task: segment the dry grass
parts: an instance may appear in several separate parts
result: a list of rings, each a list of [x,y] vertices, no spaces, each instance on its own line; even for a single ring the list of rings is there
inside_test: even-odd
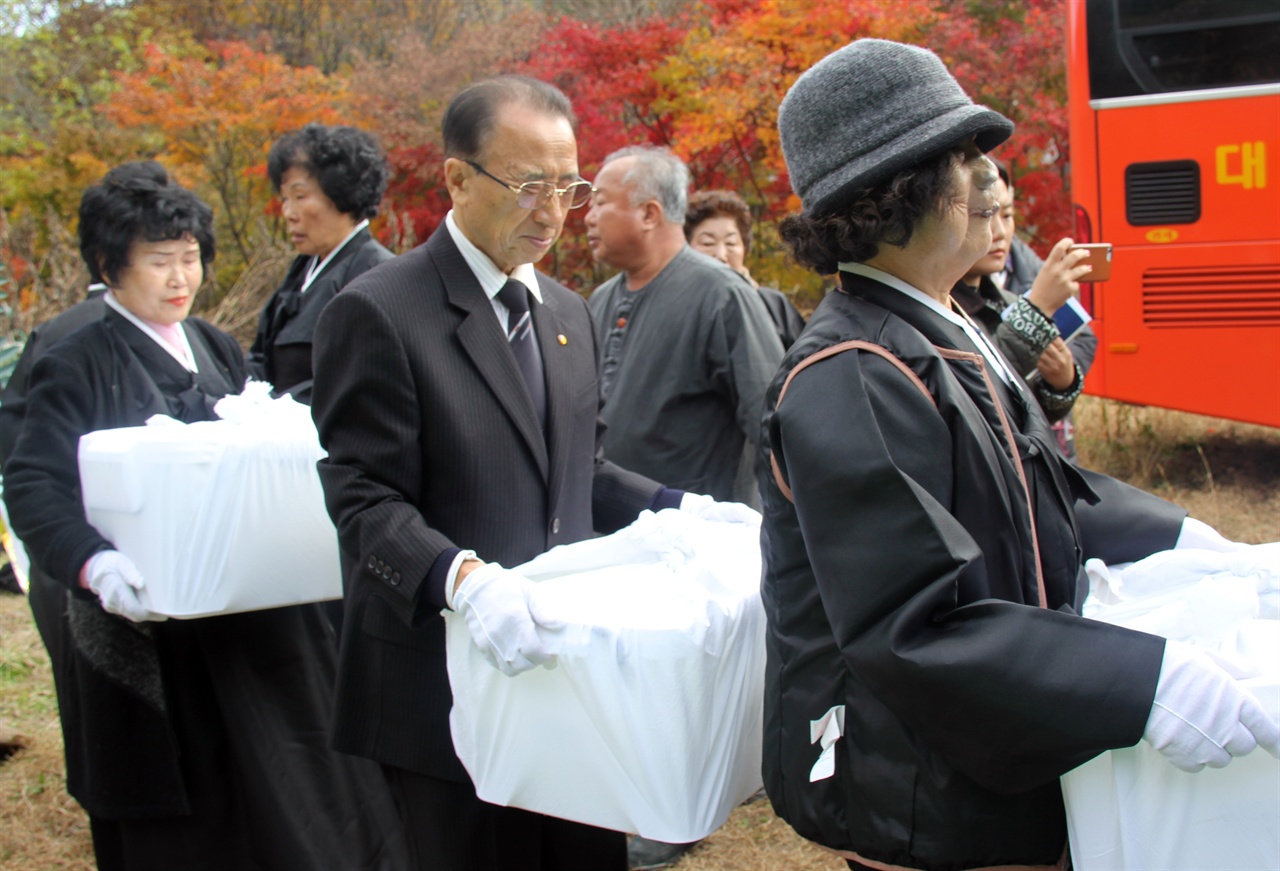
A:
[[[723,826],[691,851],[675,866],[678,871],[847,871],[847,865],[843,859],[801,838],[783,821],[774,814],[768,800],[738,807]]]
[[[5,740],[16,734],[25,747],[0,766],[0,869],[19,871],[93,869],[87,817],[65,791],[61,733],[49,662],[24,598],[0,593],[0,739]]]
[[[244,348],[249,348],[255,337],[260,313],[271,294],[283,279],[296,252],[283,243],[268,240],[258,247],[236,281],[211,309],[198,312],[201,317],[234,336]]]
[[[1124,480],[1187,508],[1192,515],[1218,529],[1231,539],[1256,543],[1280,540],[1280,430],[1162,409],[1137,407],[1086,396],[1077,405],[1075,415],[1081,464]]]
[[[1179,503],[1233,539],[1254,542],[1280,540],[1280,431],[1156,409],[1143,409],[1086,397],[1077,407],[1078,444],[1083,462]],[[0,739],[14,732],[24,734],[27,747],[0,767],[0,869],[92,869],[91,849],[85,816],[64,791],[60,733],[48,664],[24,599],[0,595]],[[723,827],[687,855],[677,866],[678,871],[835,871],[846,867],[842,860],[799,838],[763,801],[738,808]]]

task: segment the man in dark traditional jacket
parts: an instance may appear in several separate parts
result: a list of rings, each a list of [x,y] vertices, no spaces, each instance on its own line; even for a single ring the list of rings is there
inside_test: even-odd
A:
[[[754,482],[734,487],[745,443],[756,439],[765,389],[781,358],[782,348],[771,319],[757,292],[742,276],[687,246],[683,231],[689,178],[686,166],[668,150],[649,147],[625,148],[607,157],[596,180],[592,205],[586,217],[588,242],[597,261],[622,271],[594,291],[589,304],[601,341],[602,383],[605,399],[605,456],[624,466],[684,490],[740,502],[756,502]]]

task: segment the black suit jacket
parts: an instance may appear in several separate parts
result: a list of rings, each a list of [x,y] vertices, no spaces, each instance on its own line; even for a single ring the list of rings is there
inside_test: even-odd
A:
[[[453,750],[448,724],[451,695],[446,672],[443,620],[445,570],[457,547],[474,549],[482,559],[513,567],[550,548],[624,526],[652,503],[661,486],[601,460],[596,341],[584,299],[543,275],[538,277],[544,303],[533,306],[532,317],[546,372],[548,414],[546,438],[491,303],[443,225],[424,245],[359,277],[325,308],[316,330],[313,413],[327,457],[318,464],[327,504],[339,534],[346,602],[333,737],[335,748],[428,775],[464,781],[467,777]]]

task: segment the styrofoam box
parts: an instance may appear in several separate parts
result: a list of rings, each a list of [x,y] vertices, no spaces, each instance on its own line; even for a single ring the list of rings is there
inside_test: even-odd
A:
[[[145,581],[140,600],[153,612],[172,617],[199,617],[341,598],[342,592],[336,534],[325,508],[315,463],[323,454],[310,421],[294,415],[287,421],[276,419],[249,424],[221,420],[184,425],[131,427],[90,432],[79,440],[79,462],[84,505],[89,522],[136,564]]]

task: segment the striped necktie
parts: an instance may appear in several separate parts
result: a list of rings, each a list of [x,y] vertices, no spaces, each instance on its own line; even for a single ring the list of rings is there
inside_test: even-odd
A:
[[[497,298],[508,310],[508,342],[524,380],[543,431],[546,429],[546,391],[542,360],[532,328],[529,290],[520,282],[513,279],[508,281],[498,293]]]

